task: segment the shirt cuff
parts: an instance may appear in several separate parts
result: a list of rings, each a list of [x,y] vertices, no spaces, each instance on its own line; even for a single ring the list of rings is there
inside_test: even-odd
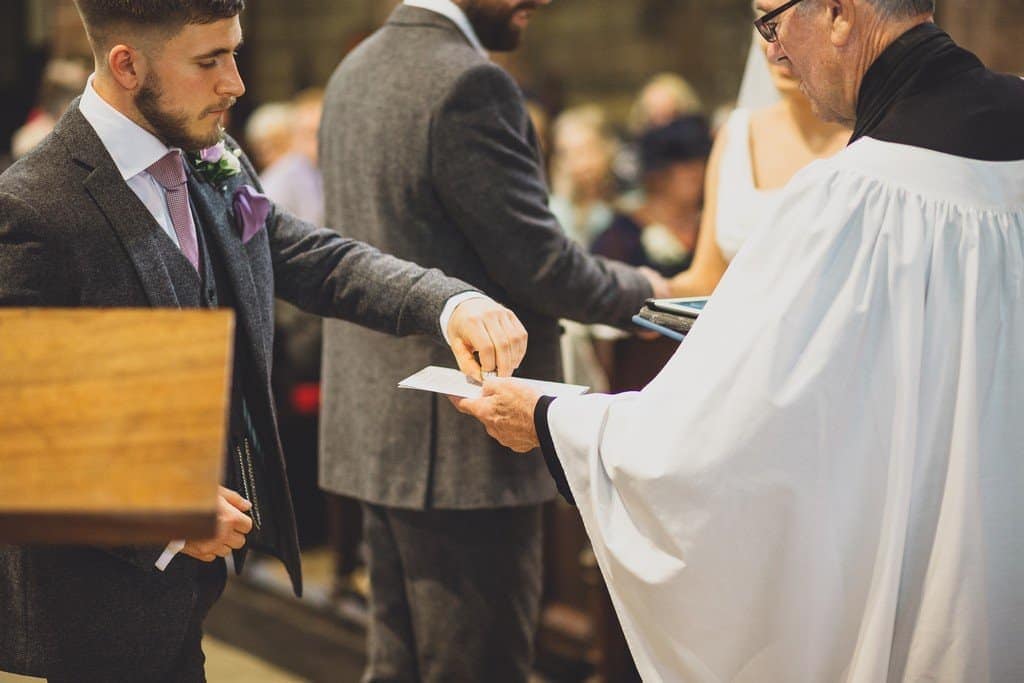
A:
[[[180,551],[185,547],[185,540],[176,540],[170,542],[155,563],[156,568],[161,571],[165,571],[169,564]]]
[[[548,423],[548,415],[550,406],[555,399],[550,396],[542,396],[536,405],[534,413],[534,422],[544,459],[549,473],[553,479],[560,495],[571,505],[576,505],[575,500],[565,474],[564,469],[557,455]]]
[[[489,299],[491,298],[477,291],[468,291],[451,297],[446,303],[440,317],[440,323],[442,334],[446,343],[451,343],[448,337],[448,326],[451,318],[455,310],[458,306],[466,301],[478,298]]]

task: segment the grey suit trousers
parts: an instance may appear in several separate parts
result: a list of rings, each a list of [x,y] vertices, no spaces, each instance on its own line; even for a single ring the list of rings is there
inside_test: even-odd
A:
[[[407,683],[413,681],[457,683],[526,683],[530,674],[542,583],[541,505],[481,510],[409,510],[364,504],[364,527],[371,581],[371,610],[368,666],[363,683]]]
[[[192,563],[196,565],[195,580],[193,588],[195,600],[189,614],[188,623],[179,651],[173,660],[166,662],[166,671],[157,678],[149,678],[151,674],[133,675],[121,669],[109,670],[96,666],[91,662],[82,662],[77,669],[52,675],[47,679],[49,683],[132,683],[206,683],[205,670],[205,657],[202,649],[203,623],[210,610],[225,588],[227,575],[225,561],[219,558],[207,564],[183,555],[179,555],[173,561],[179,563]],[[115,650],[123,644],[111,641],[108,650]]]

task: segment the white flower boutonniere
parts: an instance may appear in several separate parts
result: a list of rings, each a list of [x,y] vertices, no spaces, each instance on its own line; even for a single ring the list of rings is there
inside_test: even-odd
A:
[[[240,149],[228,150],[223,141],[214,146],[204,149],[197,153],[190,153],[189,157],[193,166],[200,175],[212,184],[216,184],[241,173]]]
[[[684,260],[689,253],[688,249],[678,240],[669,228],[660,224],[652,224],[644,228],[641,235],[641,241],[644,251],[653,263],[667,266],[677,264]]]

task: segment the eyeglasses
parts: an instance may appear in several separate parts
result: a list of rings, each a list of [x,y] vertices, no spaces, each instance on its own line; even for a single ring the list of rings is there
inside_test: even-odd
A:
[[[768,13],[754,21],[754,26],[766,42],[773,43],[778,41],[778,36],[777,32],[778,22],[774,20],[780,15],[789,9],[800,3],[803,0],[790,0],[776,9]]]

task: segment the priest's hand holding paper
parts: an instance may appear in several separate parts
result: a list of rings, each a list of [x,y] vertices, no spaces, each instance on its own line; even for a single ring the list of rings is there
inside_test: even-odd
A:
[[[187,539],[181,552],[204,562],[212,562],[218,557],[226,557],[234,550],[242,548],[246,541],[245,536],[251,531],[253,524],[252,520],[246,513],[251,507],[251,503],[236,492],[221,486],[219,490],[216,535],[209,539]]]
[[[515,452],[524,453],[539,447],[539,441],[534,422],[534,412],[541,395],[532,388],[509,380],[487,379],[483,385],[483,397],[476,399],[465,399],[451,398],[452,402],[460,412],[473,416],[481,422],[490,436]]]
[[[527,347],[527,331],[513,312],[487,297],[477,295],[458,304],[447,324],[447,339],[461,371],[477,382],[483,381],[483,373],[494,373],[502,377],[509,377],[522,361]]]

